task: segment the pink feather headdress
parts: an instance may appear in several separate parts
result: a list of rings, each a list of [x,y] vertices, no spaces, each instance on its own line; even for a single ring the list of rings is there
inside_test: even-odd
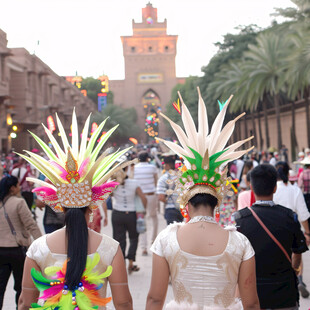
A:
[[[123,162],[119,159],[131,148],[128,148],[111,153],[109,149],[98,157],[99,153],[107,140],[116,129],[118,125],[109,130],[100,140],[95,148],[95,144],[102,130],[106,120],[101,123],[88,141],[88,133],[89,129],[90,115],[88,117],[83,128],[81,142],[79,147],[79,135],[77,121],[75,111],[73,111],[72,122],[72,142],[70,146],[65,131],[61,122],[56,114],[57,122],[63,145],[63,150],[50,131],[43,125],[46,133],[53,146],[55,153],[37,136],[31,132],[31,134],[41,147],[47,156],[47,160],[33,152],[25,151],[29,156],[18,154],[39,170],[50,182],[45,182],[41,180],[33,178],[27,178],[28,181],[33,182],[40,187],[35,188],[34,191],[40,200],[51,207],[54,211],[59,212],[63,211],[62,207],[71,208],[80,208],[89,206],[95,210],[98,206],[98,202],[106,200],[119,183],[109,180],[112,175],[120,169],[132,163],[130,162]]]

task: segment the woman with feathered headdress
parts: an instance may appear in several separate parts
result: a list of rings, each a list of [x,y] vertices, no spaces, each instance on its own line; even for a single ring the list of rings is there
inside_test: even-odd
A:
[[[73,111],[72,126],[72,142],[70,146],[63,127],[57,115],[57,122],[64,148],[61,148],[51,133],[43,124],[45,131],[55,150],[55,154],[37,135],[31,134],[46,153],[48,160],[32,152],[26,151],[29,156],[21,155],[47,177],[50,183],[31,178],[27,179],[39,186],[34,190],[40,200],[57,212],[65,212],[65,227],[35,240],[28,250],[25,264],[21,295],[18,309],[75,310],[106,309],[105,305],[111,301],[112,297],[106,297],[107,281],[110,283],[113,300],[116,309],[132,309],[132,301],[127,282],[127,274],[123,256],[118,242],[107,236],[99,234],[92,230],[88,229],[87,224],[93,220],[93,212],[101,202],[105,201],[119,183],[109,180],[115,172],[130,163],[115,163],[129,149],[113,152],[105,151],[98,157],[100,151],[105,143],[117,126],[109,130],[99,141],[95,148],[96,142],[105,122],[104,120],[88,140],[88,134],[90,115],[87,119],[82,134],[81,142],[79,147],[79,135],[75,111]]]
[[[178,125],[162,114],[168,121],[174,130],[181,145],[162,140],[170,149],[185,159],[185,166],[178,172],[171,171],[177,178],[175,189],[183,216],[189,220],[186,224],[180,223],[171,224],[159,234],[151,248],[153,255],[153,268],[151,285],[147,299],[147,310],[162,309],[164,304],[168,284],[170,276],[174,295],[174,300],[167,305],[166,309],[225,310],[260,309],[256,288],[255,263],[253,248],[247,238],[235,230],[224,229],[217,223],[220,217],[219,208],[224,197],[230,192],[231,184],[231,179],[227,177],[227,167],[223,170],[227,163],[245,154],[248,150],[234,152],[235,150],[251,138],[237,142],[225,148],[233,132],[235,123],[239,117],[231,121],[222,129],[224,118],[230,99],[224,104],[219,103],[221,110],[214,122],[209,134],[207,114],[206,108],[198,89],[199,94],[198,111],[198,132],[190,114],[180,95],[180,99],[182,104],[180,112],[185,132]],[[241,301],[235,298],[235,294],[237,285],[240,291]]]

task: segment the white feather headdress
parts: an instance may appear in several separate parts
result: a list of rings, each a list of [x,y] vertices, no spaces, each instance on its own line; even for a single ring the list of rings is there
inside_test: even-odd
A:
[[[161,114],[170,124],[174,131],[179,141],[180,145],[172,142],[157,138],[177,154],[187,160],[190,165],[186,171],[178,172],[178,179],[176,185],[176,190],[179,195],[179,201],[181,208],[187,204],[188,200],[198,193],[208,193],[214,195],[218,200],[218,206],[224,197],[230,189],[231,185],[227,180],[227,171],[220,173],[219,169],[221,165],[224,165],[240,157],[254,148],[254,146],[246,150],[237,151],[235,150],[254,137],[253,136],[243,140],[234,143],[226,147],[226,145],[230,138],[234,130],[236,121],[246,113],[243,113],[234,119],[230,121],[222,128],[227,109],[232,97],[232,96],[222,105],[220,103],[221,109],[214,122],[210,132],[208,123],[207,110],[201,95],[199,88],[197,88],[199,97],[198,104],[198,130],[197,130],[193,119],[180,94],[179,95],[181,103],[181,116],[185,131],[180,126],[161,113]]]

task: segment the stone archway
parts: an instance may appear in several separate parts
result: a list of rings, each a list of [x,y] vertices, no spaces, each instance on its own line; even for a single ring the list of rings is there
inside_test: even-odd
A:
[[[161,111],[161,106],[160,99],[156,92],[151,89],[150,89],[143,95],[142,100],[142,104],[144,109],[145,121],[145,125],[144,130],[146,134],[147,138],[147,140],[154,139],[157,135],[158,137],[159,122],[158,115],[159,111]]]

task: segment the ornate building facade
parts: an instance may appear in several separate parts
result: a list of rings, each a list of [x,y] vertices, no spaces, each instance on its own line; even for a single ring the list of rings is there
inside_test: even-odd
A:
[[[171,97],[171,91],[176,84],[184,81],[184,79],[176,77],[175,59],[177,51],[177,35],[167,35],[167,19],[160,23],[157,18],[157,9],[149,3],[142,10],[142,22],[138,22],[132,21],[133,36],[122,36],[123,52],[125,63],[125,80],[114,80],[110,81],[110,89],[114,95],[114,104],[126,107],[135,107],[138,117],[138,125],[146,131],[151,136],[157,135],[164,136],[167,134],[167,130],[163,124],[158,121],[158,111],[165,108]],[[142,141],[146,141],[147,134],[141,135]]]
[[[25,149],[31,149],[37,146],[33,138],[29,135],[28,130],[31,130],[44,140],[46,136],[40,123],[47,123],[47,117],[52,116],[55,123],[55,112],[57,112],[59,117],[65,126],[65,131],[70,132],[71,118],[73,109],[75,106],[80,127],[84,122],[86,117],[85,111],[89,112],[94,111],[95,107],[94,103],[88,98],[83,95],[77,87],[68,82],[62,77],[58,76],[51,68],[35,55],[30,54],[25,48],[7,48],[7,41],[6,34],[0,29],[0,149],[4,154],[13,149],[18,152],[21,152]],[[55,138],[60,139],[56,131],[54,134]]]

